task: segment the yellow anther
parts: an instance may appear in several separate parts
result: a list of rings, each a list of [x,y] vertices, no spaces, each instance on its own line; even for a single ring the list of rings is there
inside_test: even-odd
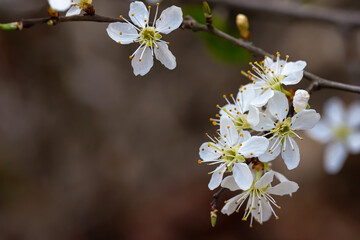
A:
[[[141,60],[143,59],[139,59],[139,62],[143,61]]]
[[[216,114],[216,117],[220,117],[220,115],[218,114]]]
[[[129,59],[132,59],[133,57],[134,56],[129,56]]]
[[[148,6],[149,10],[151,7],[152,6]]]
[[[286,108],[285,111],[288,111],[288,108]]]
[[[170,25],[168,28],[169,29],[171,29]]]
[[[131,14],[131,16],[134,16],[134,14]]]
[[[274,218],[277,220],[280,218],[277,216]]]
[[[122,35],[122,32],[120,32],[120,35]]]
[[[226,204],[227,202],[225,199],[224,203]]]
[[[146,18],[144,21],[145,22],[147,22]]]
[[[239,135],[242,137],[244,137],[244,135],[242,134]]]
[[[293,149],[292,147],[292,151],[295,151],[294,147]]]
[[[213,121],[213,118],[209,118],[210,121]]]
[[[251,151],[250,155],[252,156],[253,154]]]
[[[219,175],[220,174],[223,172],[219,171]]]
[[[227,136],[228,135],[224,135],[225,139]]]
[[[230,126],[227,126],[227,129],[230,129]]]
[[[237,208],[235,212],[238,213],[239,213],[239,210]]]
[[[120,14],[119,18],[123,18],[122,14],[121,16]]]
[[[226,98],[226,95],[224,93],[223,98]]]
[[[289,55],[286,55],[287,60],[289,57]]]
[[[218,108],[220,108],[220,106],[218,105],[215,106]]]
[[[198,163],[200,166],[202,162],[199,158]]]

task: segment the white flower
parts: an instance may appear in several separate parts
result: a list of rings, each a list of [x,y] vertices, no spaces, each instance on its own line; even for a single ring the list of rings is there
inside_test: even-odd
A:
[[[51,8],[57,11],[64,11],[70,8],[71,4],[72,4],[71,0],[48,0],[48,2]]]
[[[250,227],[252,227],[253,219],[261,224],[269,220],[273,213],[276,219],[278,219],[278,217],[273,209],[272,205],[278,208],[280,208],[276,203],[274,199],[271,195],[277,195],[281,196],[286,195],[290,195],[298,190],[299,187],[297,183],[287,180],[283,175],[273,171],[266,172],[260,179],[261,172],[255,172],[256,178],[249,189],[234,197],[228,200],[221,211],[224,214],[230,215],[235,212],[239,212],[240,207],[247,201],[245,212],[243,216],[243,220],[247,220],[250,215]],[[229,189],[232,191],[241,190],[241,188],[237,185],[236,176],[228,176],[222,181],[221,186]],[[279,179],[280,183],[272,187],[271,185],[274,175]]]
[[[71,0],[72,4],[71,8],[67,11],[66,16],[68,16],[79,15],[83,9],[84,11],[87,7],[92,4],[92,0]]]
[[[360,153],[360,102],[356,101],[349,107],[348,111],[345,111],[342,101],[335,97],[327,101],[324,106],[324,117],[315,127],[307,132],[308,135],[314,139],[322,143],[330,143],[325,147],[324,166],[326,171],[331,174],[335,174],[340,171],[349,152],[353,154],[357,154]]]
[[[282,84],[287,85],[293,85],[299,83],[303,76],[303,70],[306,65],[306,61],[287,62],[288,56],[286,56],[286,60],[280,60],[280,55],[278,52],[276,61],[273,61],[270,57],[265,57],[264,61],[260,62],[250,63],[255,74],[248,71],[248,76],[254,83],[254,89],[256,89],[260,92],[258,97],[257,97],[250,103],[257,107],[262,107],[267,103],[269,99],[273,97],[275,91],[285,91],[282,86]]]
[[[310,96],[308,92],[305,90],[300,89],[296,90],[293,100],[293,104],[295,112],[297,113],[305,109],[308,105],[308,103]]]
[[[236,178],[237,183],[241,189],[246,190],[251,186],[253,179],[251,172],[246,162],[246,158],[250,158],[257,157],[265,152],[270,142],[265,137],[255,136],[251,137],[249,132],[245,131],[241,131],[239,134],[233,122],[227,117],[222,117],[220,120],[220,134],[217,141],[210,137],[209,137],[213,142],[206,142],[201,145],[199,152],[200,157],[204,162],[212,164],[221,164],[212,172],[212,176],[208,186],[210,190],[212,190],[219,186],[226,170],[233,173]]]
[[[172,53],[168,50],[168,42],[162,41],[162,34],[167,34],[178,28],[181,24],[183,19],[182,16],[182,12],[181,8],[174,6],[169,7],[163,11],[157,20],[158,7],[157,6],[153,25],[149,25],[150,6],[146,8],[145,4],[139,1],[130,3],[130,9],[129,16],[134,24],[131,23],[125,19],[126,23],[122,23],[118,22],[109,24],[107,31],[108,35],[115,41],[120,44],[126,44],[138,42],[140,45],[134,53],[130,57],[135,76],[139,75],[143,76],[149,72],[153,65],[153,55],[166,67],[171,70],[176,67],[176,59]]]
[[[228,104],[223,107],[217,106],[220,110],[218,115],[217,113],[217,117],[224,116],[228,117],[232,121],[233,121],[236,128],[240,133],[243,130],[249,130],[253,126],[257,125],[259,122],[259,110],[255,107],[249,104],[254,98],[256,93],[252,88],[251,84],[246,84],[248,85],[242,86],[239,91],[235,100],[233,94],[230,94],[230,99],[231,97],[232,102],[227,99],[226,95],[222,95]],[[214,125],[218,125],[221,120],[210,118],[210,120]]]
[[[260,114],[260,123],[253,129],[260,129],[264,131],[271,131],[267,134],[272,134],[270,141],[269,148],[267,152],[259,157],[259,160],[263,162],[267,162],[276,158],[280,153],[282,149],[281,155],[286,165],[289,170],[296,168],[298,166],[300,159],[300,152],[297,144],[293,139],[293,137],[297,137],[302,140],[302,138],[295,131],[300,130],[311,129],[320,119],[320,115],[314,110],[304,110],[291,117],[287,117],[289,109],[288,101],[285,95],[281,92],[275,92],[273,97],[269,100],[267,108],[267,113]]]

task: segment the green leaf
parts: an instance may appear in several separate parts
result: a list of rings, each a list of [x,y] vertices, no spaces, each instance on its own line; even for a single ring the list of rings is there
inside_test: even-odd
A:
[[[215,58],[225,63],[237,65],[242,64],[249,62],[251,58],[251,54],[246,50],[242,48],[238,47],[227,41],[218,37],[212,35],[208,33],[201,32],[199,35],[204,42],[207,49]],[[225,19],[213,12],[213,24],[216,28],[233,36],[238,37],[239,34],[237,28],[229,26],[229,25]],[[202,24],[205,24],[205,20],[203,11],[201,5],[187,5],[182,8],[185,15],[189,15],[193,17],[196,21]]]

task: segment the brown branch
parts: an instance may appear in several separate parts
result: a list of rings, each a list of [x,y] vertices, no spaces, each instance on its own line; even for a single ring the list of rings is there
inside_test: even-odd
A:
[[[29,28],[35,26],[33,25],[42,24],[46,24],[48,21],[53,20],[57,22],[55,23],[70,22],[99,22],[104,23],[119,22],[123,22],[123,20],[119,18],[115,18],[102,16],[98,15],[77,15],[75,16],[68,16],[70,17],[63,16],[56,18],[47,17],[43,18],[25,19],[21,20],[20,23],[22,23],[23,28]]]
[[[191,17],[190,16],[186,16],[184,21],[182,25],[182,29],[189,29],[195,32],[201,31],[206,32],[224,39],[232,43],[237,46],[241,47],[258,56],[271,56],[271,54],[260,48],[256,46],[252,43],[244,40],[238,39],[234,37],[215,28],[208,28],[206,25],[200,24]],[[304,71],[304,77],[312,82],[316,82],[316,89],[312,90],[318,90],[322,88],[328,88],[340,90],[357,93],[360,93],[360,86],[357,86],[348,84],[340,83],[325,79],[318,76],[309,72]]]
[[[266,1],[252,0],[224,0],[220,1],[210,0],[210,2],[214,4],[225,5],[248,11],[255,11],[260,12],[266,14],[277,15],[299,19],[328,23],[351,28],[356,28],[360,27],[360,12],[354,11],[336,9],[332,9],[300,4],[292,2],[275,2],[267,3]]]

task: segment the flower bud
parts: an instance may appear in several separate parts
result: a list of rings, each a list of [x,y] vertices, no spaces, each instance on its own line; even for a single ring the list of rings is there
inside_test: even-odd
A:
[[[250,37],[249,26],[249,22],[247,16],[243,14],[238,14],[236,18],[236,24],[238,28],[241,38],[248,39]]]
[[[10,23],[0,24],[0,29],[2,30],[9,31],[18,30],[22,30],[23,28],[23,23],[21,22],[12,22]]]
[[[212,227],[215,227],[217,218],[217,211],[219,210],[215,209],[211,211],[210,214],[211,223]]]
[[[297,90],[296,91],[293,100],[293,104],[295,112],[297,113],[307,108],[309,99],[310,97],[309,93],[305,90],[299,89]]]

